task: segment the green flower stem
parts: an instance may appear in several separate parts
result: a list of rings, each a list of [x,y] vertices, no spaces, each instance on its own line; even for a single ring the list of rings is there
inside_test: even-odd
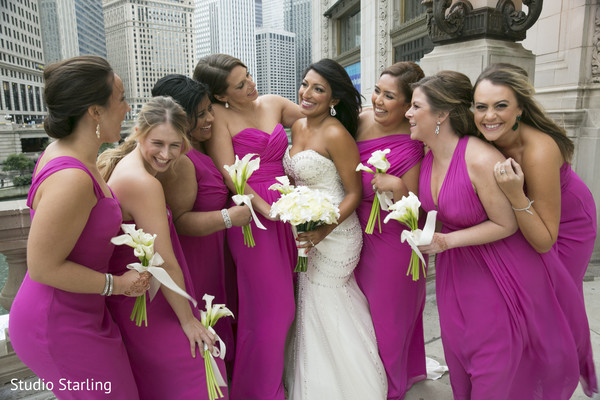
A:
[[[147,321],[146,298],[146,293],[143,294],[137,297],[130,317],[130,320],[135,322],[138,327],[144,322],[147,328]]]
[[[375,195],[370,215],[367,225],[365,229],[365,233],[370,234],[374,233],[373,232],[376,220],[380,221],[379,222],[379,232],[381,233],[380,211],[380,207],[379,198]]]
[[[245,225],[242,227],[244,238],[244,243],[247,247],[251,248],[255,246],[255,244],[252,233],[251,228],[252,227],[248,224],[249,225]]]
[[[298,256],[296,267],[295,266],[294,272],[306,272],[307,268],[307,257]]]
[[[207,387],[209,398],[210,400],[214,400],[223,397],[222,391],[221,391],[216,379],[212,366],[211,359],[212,355],[210,354],[209,350],[204,350],[204,356],[205,366]]]

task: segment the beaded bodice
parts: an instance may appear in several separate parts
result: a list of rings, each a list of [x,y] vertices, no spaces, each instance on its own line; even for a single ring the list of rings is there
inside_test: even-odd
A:
[[[325,192],[332,196],[335,204],[338,205],[343,199],[345,195],[341,179],[332,160],[325,157],[312,149],[304,150],[290,157],[288,148],[284,157],[283,161],[285,172],[295,181],[295,185],[300,186],[305,186]]]

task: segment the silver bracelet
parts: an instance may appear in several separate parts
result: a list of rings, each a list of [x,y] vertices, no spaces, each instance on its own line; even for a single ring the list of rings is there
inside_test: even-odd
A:
[[[223,208],[225,209],[221,209],[221,213],[225,224],[225,227],[228,229],[232,227],[232,222],[227,209]]]
[[[533,215],[533,214],[530,210],[531,207],[534,202],[534,200],[530,200],[527,196],[526,198],[528,202],[528,206],[524,208],[516,208],[511,206],[514,211],[524,211],[531,215]]]
[[[114,285],[114,279],[112,274],[108,274],[109,278],[109,288],[107,293],[106,296],[111,296],[113,291]]]
[[[109,275],[111,274],[106,273],[105,276],[105,285],[103,290],[101,294],[101,296],[106,296],[108,292],[110,280]]]

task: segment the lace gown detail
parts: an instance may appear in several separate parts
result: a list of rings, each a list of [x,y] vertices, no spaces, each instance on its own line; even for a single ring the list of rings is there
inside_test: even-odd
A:
[[[309,252],[307,272],[298,274],[298,288],[295,324],[288,350],[288,359],[286,367],[286,383],[290,400],[309,399],[349,400],[354,399],[386,399],[387,383],[384,368],[378,353],[372,320],[366,299],[356,283],[353,272],[358,262],[362,245],[362,229],[354,212]],[[303,185],[326,192],[332,196],[336,204],[340,203],[345,195],[341,179],[333,162],[312,150],[305,150],[290,158],[288,149],[283,161],[286,173],[294,179],[296,185]]]

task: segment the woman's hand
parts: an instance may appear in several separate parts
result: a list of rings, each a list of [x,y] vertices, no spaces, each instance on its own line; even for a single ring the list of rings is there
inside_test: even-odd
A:
[[[406,186],[401,178],[396,176],[384,173],[376,173],[373,178],[371,182],[373,186],[373,191],[382,193],[383,192],[407,191]]]
[[[211,353],[216,340],[216,336],[206,329],[200,321],[194,317],[187,322],[182,324],[182,328],[190,343],[191,354],[194,359],[196,356],[196,346],[200,347],[200,354],[203,355],[204,349],[204,344],[208,345],[208,349]]]
[[[317,245],[338,225],[336,224],[325,224],[327,225],[322,225],[313,230],[305,232],[299,233],[297,240],[297,242],[307,242],[303,244],[298,244],[297,248],[311,248]]]
[[[494,167],[494,176],[497,183],[500,188],[509,200],[511,201],[523,195],[524,179],[524,174],[520,165],[512,158],[509,158],[503,162],[496,163]]]
[[[250,208],[245,205],[239,206],[234,206],[228,209],[228,212],[233,226],[241,226],[248,225],[252,220]]]
[[[147,271],[141,274],[134,270],[129,270],[122,275],[113,277],[113,282],[114,286],[113,291],[113,295],[124,295],[128,297],[137,297],[142,295],[149,289],[150,285],[149,281],[151,276]]]
[[[447,234],[438,233],[434,233],[432,241],[429,245],[418,246],[418,248],[422,253],[427,254],[437,254],[449,249],[449,246],[447,242]]]

